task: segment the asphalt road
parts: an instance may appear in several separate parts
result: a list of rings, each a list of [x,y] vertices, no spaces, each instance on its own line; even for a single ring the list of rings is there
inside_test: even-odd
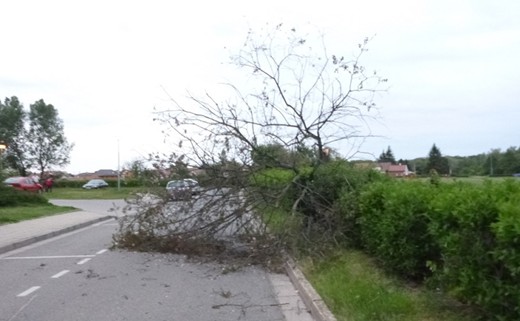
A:
[[[299,300],[294,307],[294,299],[283,296],[283,292],[295,292],[286,281],[286,276],[270,274],[258,267],[248,267],[231,271],[228,266],[216,264],[202,264],[189,261],[183,256],[170,254],[138,253],[110,249],[113,234],[118,224],[111,220],[29,246],[0,256],[0,321],[16,321],[97,320],[101,321],[136,320],[181,320],[185,321],[226,320],[312,320]],[[69,205],[106,215],[108,205],[112,206],[113,201],[58,201],[62,205]]]
[[[62,206],[71,206],[90,212],[92,212],[104,215],[112,215],[117,216],[122,215],[121,211],[123,207],[125,207],[126,203],[123,199],[109,200],[59,200],[53,199],[49,201],[55,205]]]

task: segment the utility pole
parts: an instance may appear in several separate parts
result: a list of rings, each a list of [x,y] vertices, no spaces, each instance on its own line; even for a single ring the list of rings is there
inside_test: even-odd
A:
[[[494,173],[492,172],[494,172],[493,167],[493,163],[492,154],[490,154],[490,177],[492,177]]]
[[[120,159],[120,155],[119,138],[117,141],[117,188],[119,192],[120,190]]]

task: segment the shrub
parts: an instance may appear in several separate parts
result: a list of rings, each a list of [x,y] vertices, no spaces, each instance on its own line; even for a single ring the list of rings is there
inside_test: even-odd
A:
[[[258,171],[249,176],[249,183],[252,188],[252,195],[263,202],[267,203],[271,206],[278,207],[285,210],[287,213],[291,211],[293,196],[291,186],[296,176],[295,171],[287,169],[273,168],[269,168]]]
[[[40,194],[30,192],[20,191],[10,187],[0,186],[0,207],[15,206],[29,204],[47,204],[48,200]]]
[[[431,219],[428,213],[429,201],[436,192],[438,187],[418,181],[411,182],[405,181],[391,180],[370,185],[362,194],[360,198],[360,204],[361,216],[359,221],[361,230],[361,239],[365,248],[379,259],[383,267],[408,278],[419,280],[423,279],[431,273],[427,266],[427,261],[436,261],[439,256],[439,251],[435,241],[427,229]]]
[[[304,226],[305,237],[312,240],[316,243],[323,244],[331,240],[335,244],[356,245],[359,241],[359,235],[357,226],[358,214],[358,199],[360,191],[367,184],[383,177],[371,169],[361,169],[344,160],[334,160],[322,164],[313,171],[305,171],[293,185],[293,202],[298,201],[297,211],[301,215]]]
[[[259,189],[255,196],[264,197],[271,207],[285,210],[287,218],[287,212],[292,212],[289,220],[282,220],[292,226],[284,232],[293,233],[294,227],[298,228],[299,235],[290,236],[294,242],[299,236],[303,241],[299,244],[304,244],[305,249],[312,251],[311,247],[318,246],[320,251],[325,248],[327,242],[332,241],[335,245],[346,242],[351,243],[357,242],[356,226],[357,214],[357,198],[362,187],[366,184],[381,177],[378,173],[368,169],[360,169],[343,160],[335,160],[321,164],[319,167],[301,166],[297,171],[285,169],[273,168],[262,170],[251,176],[252,185]]]
[[[490,318],[497,320],[516,320],[520,319],[520,267],[520,184],[511,180],[496,184],[488,182],[482,185],[460,184],[453,186],[451,191],[446,191],[435,198],[432,203],[432,210],[435,218],[430,228],[437,240],[442,252],[442,265],[436,266],[435,281],[453,294],[462,301],[477,305],[484,309]]]
[[[295,175],[294,171],[286,169],[271,168],[269,169],[262,170],[252,175],[251,176],[250,181],[253,186],[260,187],[266,189],[275,189],[282,188],[287,185],[291,183]]]

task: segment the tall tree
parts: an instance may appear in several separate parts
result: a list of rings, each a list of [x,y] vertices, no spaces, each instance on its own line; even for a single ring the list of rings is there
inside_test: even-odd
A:
[[[388,146],[386,151],[383,151],[381,155],[379,156],[378,161],[381,162],[388,162],[394,164],[396,163],[395,157],[392,151],[390,146]]]
[[[45,103],[43,99],[41,99],[30,106],[29,118],[28,145],[28,154],[32,164],[39,170],[41,177],[52,165],[61,166],[69,163],[69,155],[73,145],[68,143],[64,133],[64,128],[62,120],[58,117],[58,112],[53,105]]]
[[[434,144],[431,149],[429,153],[428,161],[426,167],[426,169],[428,173],[434,170],[439,174],[443,175],[447,175],[450,172],[449,163],[448,159],[442,156],[440,149]]]
[[[27,116],[22,105],[16,96],[12,96],[11,98],[5,98],[4,103],[0,103],[0,140],[6,143],[8,147],[5,153],[5,158],[9,166],[17,170],[21,176],[26,176],[28,168],[30,168],[31,164],[27,158],[25,151],[27,141],[25,123]]]
[[[503,171],[502,175],[511,175],[515,173],[520,173],[520,149],[518,150],[514,147],[509,147],[505,152],[502,157],[501,159]]]

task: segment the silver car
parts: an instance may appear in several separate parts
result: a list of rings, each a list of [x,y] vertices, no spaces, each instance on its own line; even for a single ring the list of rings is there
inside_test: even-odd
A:
[[[166,184],[166,189],[169,195],[172,200],[176,200],[189,199],[193,195],[200,193],[200,188],[199,184],[196,180],[192,179],[183,179],[170,181]]]

